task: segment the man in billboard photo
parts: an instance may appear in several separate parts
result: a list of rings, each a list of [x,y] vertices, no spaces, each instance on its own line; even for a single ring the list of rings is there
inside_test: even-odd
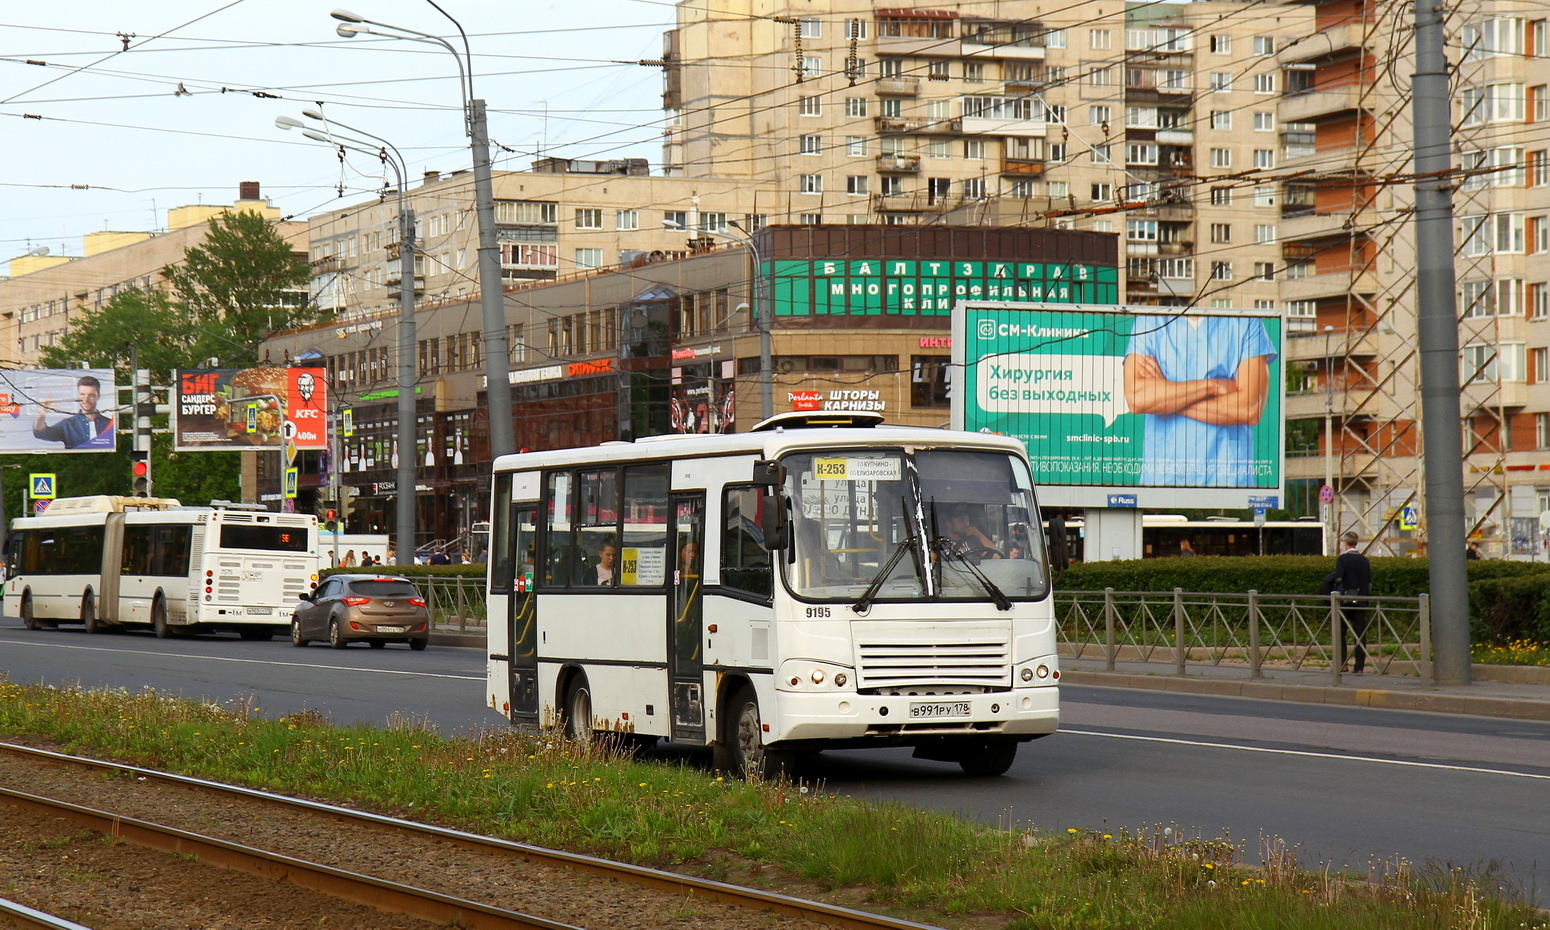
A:
[[[100,412],[98,406],[101,396],[100,380],[93,375],[83,375],[77,381],[77,399],[79,411],[52,425],[47,424],[46,413],[58,410],[52,399],[47,394],[39,405],[39,412],[34,422],[32,432],[35,438],[43,441],[60,442],[66,449],[95,448],[113,448],[113,420]]]
[[[1144,437],[1140,484],[1175,487],[1255,487],[1254,430],[1263,412],[1270,388],[1270,365],[1277,355],[1261,318],[1183,314],[1175,316],[1137,316],[1123,367],[1125,398],[1131,412],[1144,415]]]

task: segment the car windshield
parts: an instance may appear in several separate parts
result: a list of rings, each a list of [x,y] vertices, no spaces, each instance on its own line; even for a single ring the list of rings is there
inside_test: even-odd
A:
[[[416,588],[410,582],[386,580],[367,580],[353,582],[350,586],[352,593],[370,597],[413,597],[418,595]]]
[[[800,453],[786,456],[787,492],[792,502],[792,552],[783,569],[791,592],[806,599],[857,601],[872,591],[866,602],[930,599],[996,600],[995,589],[1014,600],[1042,599],[1048,589],[1041,535],[1029,532],[1035,510],[1031,480],[1023,461],[1007,453],[948,450],[871,450]]]

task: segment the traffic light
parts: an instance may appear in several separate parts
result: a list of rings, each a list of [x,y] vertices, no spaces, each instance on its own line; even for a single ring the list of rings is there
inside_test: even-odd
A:
[[[149,453],[136,450],[132,454],[132,479],[133,497],[150,497],[150,474]]]
[[[331,508],[326,510],[325,515],[325,524],[324,529],[328,532],[336,532],[337,511]]]

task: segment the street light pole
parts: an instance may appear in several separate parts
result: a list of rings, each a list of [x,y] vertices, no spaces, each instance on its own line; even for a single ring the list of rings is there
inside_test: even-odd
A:
[[[384,139],[371,133],[325,118],[320,111],[303,110],[303,116],[322,122],[330,130],[328,135],[308,129],[303,134],[308,138],[338,147],[341,151],[348,150],[377,157],[391,169],[395,177],[399,233],[400,291],[398,336],[397,427],[398,458],[395,483],[395,548],[401,564],[412,564],[415,550],[415,530],[417,522],[416,468],[418,461],[415,350],[417,344],[414,265],[415,243],[415,215],[406,198],[407,166],[398,150]],[[338,137],[333,129],[343,129],[377,141],[381,147],[374,150],[358,140]],[[282,115],[275,123],[281,130],[302,127],[306,124]],[[336,495],[339,520],[346,516],[345,502]],[[341,462],[335,460],[334,466],[336,475]]]
[[[478,254],[484,360],[492,458],[515,452],[512,397],[509,379],[509,357],[503,289],[496,232],[485,101],[474,96],[472,81],[473,65],[467,35],[458,21],[432,0],[426,1],[454,24],[462,37],[464,50],[460,52],[440,36],[368,19],[340,8],[330,14],[342,23],[335,31],[344,38],[360,34],[374,34],[438,45],[451,53],[459,65],[460,91],[464,106],[466,132],[469,138],[473,165],[475,201],[479,243]],[[375,33],[366,26],[376,26],[393,32]]]

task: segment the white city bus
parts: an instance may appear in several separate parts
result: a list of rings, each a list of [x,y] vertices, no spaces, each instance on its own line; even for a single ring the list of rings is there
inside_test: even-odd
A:
[[[128,625],[150,626],[158,636],[224,630],[237,632],[245,639],[265,639],[285,629],[299,596],[315,587],[318,577],[316,516],[274,513],[255,506],[220,502],[208,507],[186,507],[171,499],[94,496],[56,500],[43,515],[13,520],[6,544],[7,577],[4,606],[7,614],[20,615],[29,629],[79,621],[92,633]]]
[[[1049,577],[1030,473],[1021,443],[995,435],[883,426],[877,414],[826,413],[777,415],[746,434],[667,436],[589,448],[501,456],[494,465],[489,598],[488,705],[522,726],[559,725],[579,740],[610,730],[634,741],[711,745],[722,769],[765,774],[783,771],[803,752],[842,747],[913,746],[918,757],[956,762],[969,774],[999,775],[1012,764],[1018,744],[1054,732],[1058,723],[1058,663]],[[972,548],[948,539],[949,528],[967,520],[977,527]]]

